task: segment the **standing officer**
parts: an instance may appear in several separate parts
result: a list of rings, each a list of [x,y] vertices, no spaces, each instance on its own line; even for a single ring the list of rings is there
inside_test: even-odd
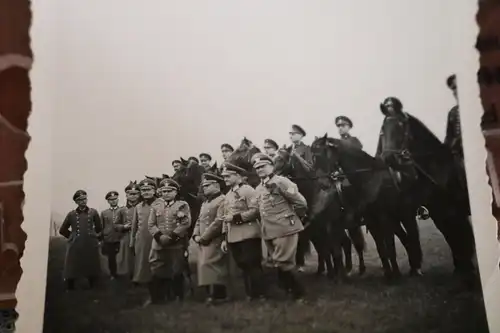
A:
[[[313,164],[312,157],[311,147],[307,145],[302,142],[303,137],[305,137],[306,133],[304,129],[298,125],[292,125],[291,129],[289,133],[292,145],[288,147],[289,152],[294,152],[302,158],[311,165]]]
[[[229,266],[228,256],[222,251],[221,247],[224,236],[222,232],[222,221],[216,217],[219,209],[224,203],[225,197],[221,192],[221,184],[224,180],[216,174],[206,172],[203,176],[202,187],[205,199],[201,207],[199,216],[194,229],[192,240],[199,245],[197,268],[198,286],[206,287],[207,295],[206,302],[209,304],[215,301],[224,301],[227,297],[227,288],[226,288],[229,272]]]
[[[67,239],[68,243],[63,274],[67,289],[72,290],[75,286],[75,280],[81,278],[87,278],[90,287],[93,288],[101,271],[98,246],[100,235],[102,231],[102,226],[99,214],[96,210],[87,206],[87,193],[83,190],[77,190],[73,196],[73,201],[77,204],[77,208],[68,213],[58,232]]]
[[[139,183],[140,194],[143,200],[136,206],[135,215],[132,221],[131,235],[130,239],[131,241],[130,245],[133,249],[135,259],[134,264],[134,269],[133,282],[136,284],[146,284],[151,292],[154,288],[154,286],[151,282],[151,273],[149,261],[149,257],[153,238],[148,230],[148,222],[152,209],[153,203],[157,200],[162,200],[156,198],[156,183],[154,180],[146,178]],[[152,300],[148,300],[145,305],[149,304]]]
[[[126,220],[126,213],[124,209],[118,206],[118,201],[119,195],[117,191],[111,191],[106,194],[105,198],[108,202],[109,208],[101,212],[101,219],[103,226],[103,237],[102,254],[108,258],[108,266],[111,277],[113,279],[117,278],[117,262],[116,258],[120,248],[120,242],[122,235],[117,229],[116,224],[124,225]]]
[[[211,166],[210,163],[211,165],[212,158],[210,154],[206,153],[202,153],[199,155],[200,165],[206,170],[204,171],[209,171],[209,170]]]
[[[345,116],[339,116],[335,119],[335,123],[338,129],[341,139],[348,143],[354,147],[356,147],[360,149],[364,148],[358,138],[350,135],[349,131],[352,129],[353,125],[351,119]]]
[[[134,217],[136,213],[136,207],[140,200],[140,190],[136,181],[131,182],[125,187],[126,199],[126,204],[123,208],[125,216],[125,220],[123,221],[118,220],[115,229],[123,235],[120,242],[120,248],[117,257],[117,274],[127,276],[131,278],[133,274],[134,257],[130,246],[130,242],[132,223]],[[121,221],[124,224],[120,224]]]
[[[149,231],[153,238],[152,246],[149,261],[152,274],[152,287],[150,291],[151,303],[157,303],[163,301],[166,294],[174,296],[178,301],[182,301],[184,297],[184,280],[185,258],[184,256],[187,233],[191,224],[191,216],[189,206],[186,201],[178,200],[180,188],[179,184],[172,179],[163,179],[160,184],[160,190],[162,194],[162,200],[158,200],[152,204],[152,212],[149,217],[148,224]]]
[[[260,214],[262,229],[262,235],[270,251],[273,261],[278,269],[278,278],[285,290],[290,290],[294,299],[302,301],[304,293],[303,287],[298,281],[295,273],[296,263],[296,256],[298,241],[298,233],[304,229],[301,219],[305,217],[307,209],[307,203],[304,197],[300,194],[296,185],[290,179],[273,174],[273,160],[268,156],[258,152],[252,158],[252,165],[261,179],[261,183],[256,187],[254,200]]]
[[[274,140],[270,139],[266,139],[264,142],[264,149],[266,154],[272,158],[274,158],[276,155],[277,151],[279,148],[278,144]]]
[[[459,111],[458,98],[457,88],[456,81],[456,75],[451,75],[447,80],[447,84],[448,88],[452,91],[456,104],[451,109],[448,113],[447,126],[446,136],[444,142],[452,151],[459,158],[463,159],[463,152],[462,143],[461,128]]]
[[[243,272],[244,283],[247,300],[251,300],[265,297],[262,266],[262,246],[260,234],[260,226],[258,222],[258,209],[253,200],[256,191],[249,185],[244,183],[242,175],[247,171],[237,166],[226,162],[223,165],[223,170],[222,175],[227,186],[230,188],[225,197],[223,204],[219,209],[218,218],[223,220],[223,232],[226,236],[226,240],[223,241],[221,246],[223,251],[227,251],[228,247],[237,265]]]

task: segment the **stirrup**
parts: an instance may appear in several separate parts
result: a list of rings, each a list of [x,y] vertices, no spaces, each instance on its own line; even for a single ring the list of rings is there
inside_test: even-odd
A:
[[[430,218],[429,210],[424,206],[419,206],[421,207],[417,208],[416,214],[416,218],[420,220],[426,220]]]

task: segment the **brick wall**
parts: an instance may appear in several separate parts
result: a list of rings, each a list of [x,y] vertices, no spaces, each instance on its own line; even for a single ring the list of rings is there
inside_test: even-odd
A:
[[[30,139],[27,133],[28,117],[31,111],[31,94],[29,74],[32,61],[32,52],[30,46],[31,5],[29,0],[0,0],[0,160],[0,216],[1,221],[0,254],[0,309],[14,307],[16,303],[15,292],[22,273],[19,261],[24,250],[26,235],[21,228],[23,217],[22,207],[24,202],[23,179],[27,166],[25,155]]]
[[[480,69],[478,72],[478,80],[480,87],[480,96],[484,111],[482,126],[486,141],[486,146],[489,155],[487,165],[494,198],[492,205],[492,210],[499,224],[498,226],[500,232],[500,131],[500,23],[500,2],[496,0],[479,1],[479,9],[476,17],[479,28],[478,42],[475,47],[479,50]]]

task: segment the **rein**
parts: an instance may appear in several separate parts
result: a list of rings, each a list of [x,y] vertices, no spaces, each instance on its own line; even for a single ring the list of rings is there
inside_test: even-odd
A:
[[[408,122],[404,122],[403,125],[405,129],[403,140],[402,144],[400,149],[384,149],[383,153],[388,152],[392,153],[395,155],[400,157],[400,159],[408,161],[410,165],[412,165],[419,171],[435,185],[439,187],[439,183],[428,173],[424,170],[420,164],[415,161],[414,156],[433,156],[439,153],[435,152],[413,153],[409,151],[408,147],[408,143],[410,140],[411,135],[410,132]],[[387,119],[394,118],[392,117],[387,117]],[[382,137],[383,132],[379,133]]]

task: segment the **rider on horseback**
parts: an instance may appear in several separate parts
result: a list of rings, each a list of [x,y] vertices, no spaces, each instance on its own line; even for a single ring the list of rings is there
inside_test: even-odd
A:
[[[385,117],[380,136],[384,135],[383,131],[386,121],[399,121],[405,129],[403,141],[403,146],[401,150],[395,151],[392,149],[388,149],[380,144],[378,146],[376,156],[378,156],[391,167],[390,171],[396,185],[400,185],[403,177],[409,177],[413,178],[417,177],[416,170],[413,169],[410,153],[407,148],[410,139],[409,135],[408,122],[409,115],[403,111],[403,106],[401,101],[395,97],[387,97],[380,106],[381,111]],[[417,218],[425,220],[429,218],[429,212],[427,208],[421,205],[417,210],[416,215]],[[408,165],[408,169],[404,167]]]
[[[363,146],[357,137],[352,136],[349,132],[353,126],[353,123],[351,119],[342,115],[335,118],[335,122],[342,140],[349,145],[357,148],[362,150]],[[338,168],[333,175],[335,185],[340,196],[342,192],[344,192],[343,196],[351,194],[352,190],[351,185],[344,172],[339,165]],[[354,208],[348,204],[353,200],[343,200],[343,207],[345,219],[345,223],[347,227],[355,226],[354,224],[359,222],[355,217],[355,213]]]

